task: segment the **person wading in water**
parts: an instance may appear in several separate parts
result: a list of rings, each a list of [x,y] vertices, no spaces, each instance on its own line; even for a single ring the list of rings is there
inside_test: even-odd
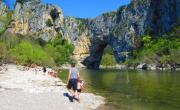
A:
[[[70,89],[71,95],[72,97],[78,99],[76,100],[80,101],[79,96],[77,92],[77,83],[80,76],[79,73],[78,69],[75,67],[75,63],[72,63],[71,66],[70,70],[69,68],[69,73],[67,83],[68,89]]]

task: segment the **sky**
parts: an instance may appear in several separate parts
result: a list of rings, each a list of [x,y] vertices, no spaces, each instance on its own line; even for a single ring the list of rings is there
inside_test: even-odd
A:
[[[45,3],[51,3],[61,7],[65,16],[72,16],[80,18],[93,18],[103,13],[116,10],[121,6],[123,5],[127,5],[132,0],[41,0]],[[15,0],[4,0],[7,1],[9,5],[10,3],[11,5],[13,4]]]
[[[131,1],[129,0],[43,0],[43,2],[48,3],[52,3],[61,7],[62,8],[65,15],[66,16],[71,16],[83,18],[92,18],[97,16],[105,12],[107,12],[111,11],[116,10],[122,5],[126,5]]]

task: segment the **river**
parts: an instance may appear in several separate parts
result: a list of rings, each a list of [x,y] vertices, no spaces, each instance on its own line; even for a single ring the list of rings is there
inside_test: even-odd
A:
[[[128,70],[130,71],[114,70],[107,69],[99,70],[93,70],[81,69],[80,71],[81,79],[82,79],[86,82],[86,86],[85,91],[94,93],[98,95],[104,96],[106,98],[107,106],[111,106],[115,109],[120,110],[180,110],[180,72],[176,71],[172,72],[173,71],[146,71]],[[64,81],[66,81],[67,77],[67,70],[65,70],[59,74],[60,78]]]

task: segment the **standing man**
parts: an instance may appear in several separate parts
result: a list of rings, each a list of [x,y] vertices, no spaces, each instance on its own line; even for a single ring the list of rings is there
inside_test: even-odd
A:
[[[79,96],[77,92],[77,86],[78,78],[80,77],[78,69],[75,67],[75,63],[72,63],[70,68],[69,71],[68,79],[67,83],[69,90],[70,88],[71,95],[73,98],[77,98],[78,102],[80,100],[79,97]]]

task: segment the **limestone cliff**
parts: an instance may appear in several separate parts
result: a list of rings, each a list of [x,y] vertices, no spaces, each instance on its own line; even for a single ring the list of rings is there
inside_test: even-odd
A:
[[[15,8],[14,10],[12,20],[13,18],[13,22],[11,22],[11,28],[9,29],[11,32],[20,34],[25,35],[30,34],[34,36],[32,37],[39,38],[39,37],[46,41],[50,40],[52,37],[56,36],[57,33],[56,26],[57,28],[63,24],[63,20],[64,18],[62,12],[62,10],[56,6],[49,4],[44,4],[42,3],[38,0],[26,0],[28,1],[24,1],[24,3],[16,2]]]
[[[133,50],[134,46],[137,42],[136,41],[137,38],[142,35],[149,31],[153,34],[154,38],[165,33],[171,30],[174,24],[175,25],[179,25],[180,23],[180,1],[178,0],[132,0],[132,1],[129,5],[125,6],[123,6],[115,12],[107,13],[103,14],[100,16],[92,20],[89,20],[88,24],[91,43],[90,50],[90,56],[85,59],[83,63],[89,68],[98,68],[100,63],[103,51],[103,49],[107,46],[105,45],[110,45],[113,49],[116,60],[118,62],[124,61],[130,57],[129,53]]]
[[[47,42],[52,39],[58,34],[64,35],[63,36],[63,38],[66,39],[74,44],[76,48],[75,49],[74,54],[79,57],[78,55],[87,54],[89,49],[88,47],[89,45],[87,33],[87,29],[83,26],[85,26],[83,22],[82,21],[72,17],[64,17],[63,14],[62,9],[54,5],[50,4],[44,4],[39,1],[41,0],[25,0],[22,2],[17,0],[15,6],[14,11],[13,9],[12,21],[8,29],[9,32],[17,34],[26,35],[30,35],[36,39],[40,38],[40,39],[45,41],[46,42]],[[81,42],[85,40],[86,38],[85,42]],[[80,50],[80,51],[77,50],[81,49]]]
[[[95,69],[99,67],[104,48],[109,44],[113,50],[116,61],[119,62],[124,61],[130,57],[130,52],[135,48],[137,38],[147,32],[151,32],[155,38],[156,37],[169,31],[175,24],[178,25],[180,24],[180,0],[132,0],[130,4],[126,6],[123,6],[116,11],[103,14],[93,19],[81,19],[70,17],[64,17],[62,10],[58,7],[54,5],[50,4],[44,4],[39,1],[41,0],[25,0],[21,2],[23,0],[17,0],[14,11],[13,9],[12,21],[8,27],[8,31],[14,33],[25,35],[30,35],[35,39],[39,38],[47,42],[52,39],[58,34],[62,34],[64,39],[67,39],[75,45],[74,58],[78,61],[82,61],[84,65],[90,68]],[[0,1],[0,14],[6,14],[3,10],[4,5]],[[0,28],[3,24],[0,19]]]

